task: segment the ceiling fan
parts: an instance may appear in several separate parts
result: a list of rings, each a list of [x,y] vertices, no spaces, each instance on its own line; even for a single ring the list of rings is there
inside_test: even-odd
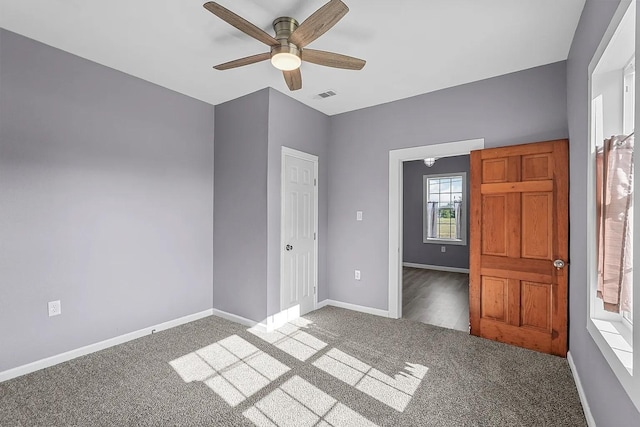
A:
[[[226,70],[271,59],[272,65],[283,71],[285,81],[291,92],[302,88],[300,66],[302,61],[330,67],[355,70],[361,70],[367,61],[345,55],[324,51],[304,48],[310,43],[322,35],[337,23],[350,10],[341,0],[331,0],[311,15],[301,24],[291,17],[279,17],[273,21],[273,27],[275,31],[275,38],[261,29],[215,2],[211,1],[204,4],[204,8],[246,34],[271,47],[270,52],[253,55],[214,66],[218,70]]]

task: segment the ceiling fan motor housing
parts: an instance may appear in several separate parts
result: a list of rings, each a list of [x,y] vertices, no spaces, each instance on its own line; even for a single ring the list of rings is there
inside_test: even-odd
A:
[[[301,50],[294,44],[289,42],[289,38],[291,34],[299,25],[295,19],[290,17],[279,17],[273,21],[273,27],[276,33],[275,37],[280,43],[280,45],[272,46],[271,49],[271,56],[281,53],[288,53],[300,57]]]

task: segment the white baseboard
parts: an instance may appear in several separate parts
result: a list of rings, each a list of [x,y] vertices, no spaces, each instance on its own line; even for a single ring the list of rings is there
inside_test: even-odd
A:
[[[415,263],[404,262],[401,264],[405,267],[408,267],[433,270],[449,272],[464,273],[469,273],[469,269],[453,267],[421,264]]]
[[[597,427],[589,406],[584,389],[583,388],[575,365],[570,350],[567,353],[567,360],[574,378],[574,379],[585,416],[587,423],[588,427]]]
[[[366,313],[383,317],[389,317],[388,311],[364,306],[337,301],[329,299],[325,299],[317,304],[317,308],[319,309],[328,305],[351,310]]]
[[[267,327],[265,323],[259,322],[217,309],[213,309],[212,312],[213,315],[236,323],[265,332],[267,331]]]
[[[61,363],[92,353],[130,341],[157,332],[171,328],[203,318],[213,314],[213,310],[209,309],[204,311],[185,316],[180,318],[165,322],[112,338],[72,350],[27,364],[4,371],[0,372],[0,382],[1,382]]]

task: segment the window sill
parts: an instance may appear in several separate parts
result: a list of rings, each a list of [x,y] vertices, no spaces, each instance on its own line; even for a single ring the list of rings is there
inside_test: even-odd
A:
[[[595,318],[591,320],[604,340],[630,375],[633,375],[633,335],[632,331],[626,323],[622,321],[603,320]]]
[[[637,375],[633,377],[632,361],[633,357],[633,353],[628,350],[632,343],[626,339],[631,337],[624,332],[626,328],[620,321],[589,318],[587,321],[587,328],[592,338],[625,391],[634,403],[636,407],[640,409],[640,379]]]
[[[426,244],[452,245],[465,246],[467,245],[466,240],[444,239],[426,238],[428,239],[423,239],[423,243]]]

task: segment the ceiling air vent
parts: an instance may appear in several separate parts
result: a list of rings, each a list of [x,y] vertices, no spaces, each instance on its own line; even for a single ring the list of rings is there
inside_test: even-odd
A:
[[[331,90],[328,90],[328,91],[321,93],[317,94],[316,96],[317,100],[318,98],[322,99],[330,97],[337,95],[335,91]]]

